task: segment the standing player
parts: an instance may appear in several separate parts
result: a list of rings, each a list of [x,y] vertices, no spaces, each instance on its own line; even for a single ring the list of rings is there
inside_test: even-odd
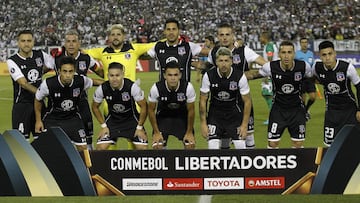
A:
[[[34,103],[34,96],[37,89],[41,84],[43,73],[47,72],[47,68],[54,69],[54,61],[52,57],[44,52],[39,50],[33,50],[34,44],[34,38],[33,33],[29,30],[23,30],[18,33],[17,40],[19,51],[7,60],[7,64],[13,83],[13,97],[14,97],[12,113],[12,129],[18,129],[28,141],[30,137],[30,131],[32,134],[34,139],[36,139],[38,135],[34,131],[35,122]]]
[[[324,41],[319,44],[319,51],[321,62],[316,62],[313,67],[314,74],[319,81],[324,87],[325,100],[326,105],[324,125],[324,145],[330,146],[334,140],[337,134],[344,125],[351,124],[359,125],[360,119],[359,101],[360,97],[360,79],[353,65],[345,61],[336,59],[336,53],[333,42],[328,41]],[[357,95],[356,98],[352,90],[351,83],[355,86]]]
[[[147,149],[147,137],[143,126],[147,116],[147,103],[144,97],[144,93],[137,84],[130,80],[131,79],[124,78],[124,68],[122,64],[115,62],[109,64],[108,75],[109,80],[104,83],[95,90],[92,106],[93,112],[96,118],[101,125],[101,129],[97,143],[96,149],[101,150],[105,150],[109,148],[110,144],[115,144],[118,138],[123,137],[134,144],[135,149]],[[107,101],[109,114],[104,118],[99,108],[104,99]],[[140,114],[137,110],[135,102],[140,106]]]
[[[278,60],[278,51],[277,47],[275,43],[271,41],[271,37],[269,32],[262,32],[260,36],[260,41],[264,46],[263,52],[263,56],[267,61],[271,61]],[[263,79],[261,85],[262,91],[262,95],[265,100],[269,110],[271,110],[273,102],[273,89],[272,85],[271,78],[267,77]],[[264,125],[268,125],[269,120],[264,121]]]
[[[162,42],[157,42],[155,46],[148,51],[148,55],[154,58],[159,62],[160,68],[159,79],[163,80],[166,64],[172,61],[177,62],[180,66],[180,70],[182,74],[182,79],[190,82],[191,76],[191,67],[192,57],[199,54],[207,56],[209,49],[205,47],[203,48],[199,45],[191,42],[187,42],[185,39],[180,37],[180,33],[179,22],[175,19],[171,18],[166,20],[164,28],[164,34],[167,40]]]
[[[86,50],[89,55],[95,59],[101,62],[103,67],[104,73],[104,79],[108,81],[108,70],[109,64],[113,62],[117,62],[123,65],[124,69],[124,77],[134,81],[136,80],[136,66],[137,62],[141,55],[145,54],[149,49],[155,45],[155,43],[131,43],[125,40],[126,38],[125,28],[120,24],[115,24],[110,27],[108,34],[108,40],[110,45],[105,48],[103,47]],[[103,106],[105,110],[104,114],[107,114],[106,110],[107,109],[107,104],[108,103],[104,102]],[[130,142],[129,144],[129,148],[134,148]]]
[[[81,46],[79,34],[76,30],[68,30],[65,35],[65,41],[64,46],[61,51],[54,54],[55,60],[56,68],[59,68],[60,66],[61,57],[66,56],[70,56],[74,58],[76,62],[75,70],[77,74],[87,76],[88,71],[94,72],[101,77],[104,77],[103,73],[103,69],[101,69],[99,64],[90,56],[88,54],[84,54],[80,52],[80,46]],[[79,106],[80,115],[84,123],[85,131],[87,139],[88,148],[92,149],[93,124],[92,116],[89,105],[88,100],[88,96],[86,91],[83,91],[80,97]]]
[[[101,62],[103,67],[104,73],[104,79],[108,81],[108,68],[110,63],[115,62],[121,63],[124,67],[124,77],[134,81],[136,80],[136,67],[137,61],[141,55],[145,54],[149,49],[155,45],[155,43],[131,43],[125,40],[126,36],[124,27],[120,24],[115,24],[110,27],[108,34],[108,38],[110,45],[104,48],[102,47],[85,50],[90,56],[97,60]]]
[[[245,140],[247,136],[251,105],[250,89],[246,78],[242,71],[232,67],[233,59],[232,53],[230,49],[221,46],[216,53],[216,68],[211,69],[204,74],[200,91],[200,103],[199,108],[200,114],[201,130],[202,134],[208,141],[208,149],[221,149],[221,139],[226,138],[231,138],[236,149],[245,149],[246,145]],[[238,97],[241,97],[243,102],[243,107],[240,106],[238,102]],[[208,112],[206,112],[209,95],[210,92],[210,104]]]
[[[307,120],[311,119],[309,109],[311,105],[315,102],[316,96],[316,90],[314,78],[305,78],[302,85],[302,98],[305,104],[306,114],[306,118]],[[312,66],[314,61],[314,55],[312,51],[308,50],[308,39],[306,38],[301,38],[300,41],[300,50],[296,51],[295,58],[295,59],[300,60],[307,62],[310,66]],[[306,93],[308,94],[309,98],[310,99],[306,100]]]
[[[267,63],[260,69],[255,77],[271,77],[274,89],[274,100],[273,105],[270,111],[268,130],[268,148],[278,148],[280,139],[286,127],[291,135],[292,145],[293,148],[303,148],[303,142],[305,139],[305,127],[306,125],[305,110],[303,102],[301,98],[301,85],[304,77],[312,77],[311,67],[303,61],[294,60],[295,54],[294,44],[288,41],[283,41],[280,45],[279,54],[280,60],[272,61]]]
[[[183,142],[185,149],[194,149],[195,147],[194,129],[195,105],[196,94],[192,84],[182,79],[182,75],[180,69],[180,65],[174,62],[169,62],[165,67],[163,79],[153,85],[148,98],[149,104],[149,119],[153,128],[153,149],[161,149],[166,148],[169,135],[173,135]]]
[[[34,102],[36,122],[35,127],[35,132],[39,133],[43,132],[46,128],[57,126],[63,129],[75,145],[79,151],[87,149],[86,136],[83,123],[78,108],[81,93],[93,85],[93,80],[85,76],[75,74],[75,59],[69,56],[62,56],[59,66],[58,75],[45,79],[41,84],[36,93]],[[48,102],[51,108],[47,110],[44,117],[41,116],[42,105],[41,101],[43,101],[47,96]]]
[[[264,58],[259,55],[254,51],[247,46],[243,45],[239,47],[235,47],[235,34],[232,26],[226,23],[218,25],[217,33],[217,37],[219,41],[219,46],[214,47],[209,53],[208,62],[215,65],[216,57],[216,53],[220,47],[226,47],[232,50],[233,58],[232,56],[233,61],[232,66],[233,68],[241,71],[246,74],[246,72],[250,71],[249,64],[254,63],[261,65],[266,64]],[[250,149],[255,148],[254,131],[254,116],[253,105],[251,108],[251,112],[248,127],[248,134],[246,137],[246,147]],[[229,140],[222,140],[222,148],[229,148]],[[240,97],[240,105],[243,106],[241,99]]]

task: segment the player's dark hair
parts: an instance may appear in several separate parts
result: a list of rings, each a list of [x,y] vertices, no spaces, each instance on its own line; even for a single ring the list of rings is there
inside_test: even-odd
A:
[[[175,23],[180,30],[180,26],[179,21],[174,18],[170,18],[166,20],[164,25],[164,29],[165,29],[167,24],[170,23]]]
[[[179,69],[180,71],[180,67],[179,63],[178,63],[175,61],[171,61],[167,63],[165,67],[165,71],[170,68],[170,69],[175,68]]]
[[[209,35],[204,37],[206,38],[204,39],[208,39],[209,41],[214,43],[215,45],[215,40],[213,36]]]
[[[330,41],[326,40],[326,41],[321,42],[318,47],[319,49],[320,50],[328,48],[330,48],[334,49],[334,44]]]
[[[299,41],[301,42],[303,40],[307,40],[308,42],[308,38],[306,37],[301,37]]]
[[[108,68],[109,70],[112,69],[120,69],[122,72],[124,70],[124,66],[120,63],[116,62],[111,62],[113,63],[110,63]]]
[[[17,38],[21,37],[19,36],[25,34],[30,34],[33,38],[33,32],[30,30],[23,30],[19,32],[17,36]]]
[[[281,50],[281,47],[284,46],[292,46],[294,50],[295,48],[294,44],[290,41],[284,40],[286,41],[282,41],[279,46],[279,50]]]
[[[62,56],[60,59],[60,68],[58,69],[61,69],[63,65],[68,64],[70,64],[74,66],[75,69],[76,62],[74,58],[70,56]]]
[[[222,23],[217,26],[218,30],[220,28],[229,28],[233,29],[233,28],[229,23],[225,22]]]

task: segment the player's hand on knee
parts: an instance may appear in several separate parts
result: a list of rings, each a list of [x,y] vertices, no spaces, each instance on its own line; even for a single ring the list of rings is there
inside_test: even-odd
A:
[[[184,139],[183,137],[183,142],[186,149],[194,149],[195,147],[195,138],[193,134],[192,133],[190,134],[185,134]]]
[[[110,136],[109,128],[105,127],[106,128],[102,128],[99,133],[99,138],[102,139],[100,138],[105,138]]]
[[[152,145],[153,149],[163,149],[164,144],[163,135],[162,137],[161,133],[154,133],[153,136],[153,143]]]
[[[147,135],[144,129],[137,129],[135,132],[134,136],[137,137],[138,137],[139,140],[145,142],[147,141]]]

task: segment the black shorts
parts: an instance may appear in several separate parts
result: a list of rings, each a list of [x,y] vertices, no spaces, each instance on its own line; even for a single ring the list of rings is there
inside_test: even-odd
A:
[[[356,114],[357,110],[355,106],[353,108],[341,110],[329,110],[325,111],[324,128],[324,144],[328,146],[330,146],[334,140],[337,134],[345,124],[354,124],[358,125],[359,124],[356,119]]]
[[[237,130],[241,123],[243,118],[243,116],[242,112],[238,110],[228,111],[214,110],[210,110],[208,114],[207,122],[209,130],[209,140],[211,139],[215,139],[230,138],[233,140],[240,140]]]
[[[294,108],[282,108],[278,106],[274,104],[270,112],[268,128],[268,141],[279,141],[286,127],[287,128],[293,141],[301,141],[305,140],[306,117],[305,116],[306,110],[301,106]]]
[[[317,92],[316,91],[315,82],[313,78],[305,78],[302,83],[302,87],[301,90],[302,94],[307,93]]]
[[[78,105],[79,109],[79,112],[81,116],[84,126],[85,132],[87,137],[89,137],[93,136],[93,121],[92,116],[87,98],[85,97],[81,97],[80,101]]]
[[[138,123],[138,121],[134,119],[130,119],[125,122],[121,122],[117,121],[111,117],[109,117],[106,121],[107,127],[109,128],[110,134],[108,137],[105,137],[97,140],[97,144],[101,144],[106,143],[114,144],[117,142],[118,138],[125,138],[135,144],[147,144],[147,141],[141,140],[136,136],[133,135],[135,135],[136,127]]]
[[[30,139],[30,133],[32,133],[35,139],[37,138],[38,134],[35,134],[35,119],[34,104],[32,103],[17,103],[13,105],[12,112],[12,129],[16,129],[20,131],[28,141],[29,137]]]
[[[76,116],[69,119],[60,120],[54,119],[45,118],[44,122],[45,128],[54,127],[60,127],[65,132],[72,142],[76,145],[86,145],[86,135],[84,129],[83,123],[80,117]]]
[[[169,136],[172,135],[178,138],[178,140],[182,141],[186,132],[187,128],[187,117],[157,117],[157,121],[158,127],[160,131],[161,132],[165,143],[165,147]]]

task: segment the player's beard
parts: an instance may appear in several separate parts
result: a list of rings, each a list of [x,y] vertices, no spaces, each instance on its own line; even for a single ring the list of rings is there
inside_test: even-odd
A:
[[[112,43],[112,45],[115,49],[119,49],[123,44],[124,43],[118,40],[114,40]]]

